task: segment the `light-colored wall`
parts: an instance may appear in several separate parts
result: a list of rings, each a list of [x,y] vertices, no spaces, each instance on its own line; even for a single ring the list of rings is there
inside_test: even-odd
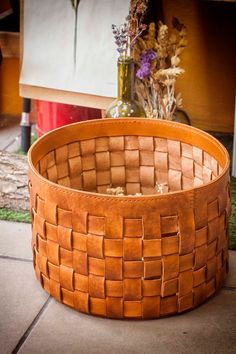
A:
[[[219,10],[209,14],[205,9],[210,4],[206,2],[194,0],[163,0],[164,15],[166,24],[171,27],[171,21],[173,16],[177,17],[180,21],[186,25],[188,34],[188,45],[182,56],[182,66],[186,71],[177,84],[177,91],[182,92],[184,108],[190,117],[193,125],[202,129],[207,130],[225,132],[232,132],[234,123],[235,81],[235,56],[234,52],[235,46],[233,39],[233,33],[230,33],[225,15],[228,10],[222,12],[222,17],[219,16]],[[215,8],[216,4],[211,4],[212,8]],[[229,4],[223,4],[224,7]]]

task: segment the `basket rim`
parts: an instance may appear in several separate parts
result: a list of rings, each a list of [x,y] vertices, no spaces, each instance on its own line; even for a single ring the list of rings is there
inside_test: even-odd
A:
[[[39,138],[33,143],[28,152],[28,163],[30,168],[29,177],[31,172],[42,183],[47,185],[52,188],[64,193],[69,194],[75,193],[79,196],[88,197],[104,200],[104,199],[116,201],[130,202],[131,201],[139,202],[147,200],[173,198],[173,196],[180,196],[187,193],[202,191],[214,183],[216,183],[225,175],[226,175],[229,169],[230,160],[229,155],[226,149],[217,139],[201,129],[176,122],[163,120],[158,120],[146,118],[120,118],[118,119],[110,118],[104,119],[90,119],[92,120],[78,122],[57,128],[45,134]],[[37,154],[37,151],[45,140],[54,142],[56,141],[55,137],[63,131],[73,131],[74,127],[81,126],[91,126],[101,125],[122,124],[138,124],[143,123],[151,125],[157,125],[163,128],[173,128],[186,133],[194,133],[205,140],[209,142],[221,153],[225,163],[220,174],[215,179],[200,186],[195,187],[182,190],[173,191],[163,194],[150,194],[137,196],[123,195],[122,196],[105,194],[106,193],[91,192],[83,190],[79,190],[64,186],[51,181],[42,176],[37,170],[35,166],[40,159],[39,157],[35,164],[34,158],[34,154]],[[145,136],[162,137],[157,135],[144,135],[126,132],[128,134],[117,134],[113,136],[130,135]],[[99,137],[100,136],[92,136],[87,138],[88,139]],[[79,140],[77,134],[77,140],[69,141],[72,143]],[[107,135],[101,135],[100,137],[109,136]],[[189,144],[189,140],[184,142]],[[58,144],[58,147],[63,145]],[[178,140],[176,138],[172,140]],[[49,149],[47,153],[51,151]]]

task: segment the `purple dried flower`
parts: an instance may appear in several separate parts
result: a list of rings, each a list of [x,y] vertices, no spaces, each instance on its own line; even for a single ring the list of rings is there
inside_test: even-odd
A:
[[[144,62],[140,64],[142,65],[141,66],[140,68],[137,72],[136,75],[139,79],[143,79],[148,76],[150,75],[150,63],[148,62]]]
[[[150,75],[151,71],[150,72],[151,66],[151,61],[155,59],[156,59],[156,53],[152,50],[150,49],[145,52],[145,53],[141,55],[141,61],[140,59],[141,65],[139,69],[136,74],[136,75],[139,79],[143,79],[148,76]]]
[[[141,64],[144,63],[150,63],[150,61],[156,59],[156,53],[152,50],[151,49],[147,50],[144,54],[141,55]]]

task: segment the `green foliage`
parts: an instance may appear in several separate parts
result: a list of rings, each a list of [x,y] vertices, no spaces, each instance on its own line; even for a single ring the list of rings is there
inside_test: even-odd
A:
[[[233,250],[236,250],[236,178],[232,178],[231,183],[231,196],[232,208],[232,212],[231,217],[229,223],[229,248]]]
[[[6,220],[10,221],[19,222],[30,223],[31,221],[30,213],[28,212],[13,211],[5,208],[0,208],[0,220]]]
[[[31,145],[36,141],[38,137],[36,133],[35,132],[31,132],[31,139],[30,143]],[[21,155],[26,155],[28,154],[24,152],[20,146],[15,153]]]

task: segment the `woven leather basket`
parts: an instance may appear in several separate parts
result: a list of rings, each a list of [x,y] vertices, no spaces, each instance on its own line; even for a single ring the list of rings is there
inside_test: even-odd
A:
[[[77,123],[60,128],[45,135],[32,146],[29,152],[29,186],[31,202],[34,265],[36,274],[44,289],[57,300],[84,313],[113,318],[156,318],[189,310],[204,302],[222,286],[228,270],[228,256],[227,223],[230,212],[229,187],[229,157],[223,146],[211,136],[197,129],[177,123],[144,119],[107,119]],[[107,187],[124,187],[126,196],[106,195]],[[156,194],[156,184],[165,183],[168,193]],[[141,196],[133,195],[142,192]]]

